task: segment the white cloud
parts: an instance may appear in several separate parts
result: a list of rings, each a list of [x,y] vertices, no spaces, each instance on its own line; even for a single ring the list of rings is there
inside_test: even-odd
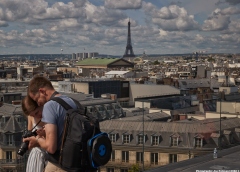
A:
[[[76,20],[78,19],[69,18],[71,19],[63,19],[58,22],[53,23],[55,24],[49,29],[52,31],[56,31],[60,30],[63,31],[67,30],[71,28],[80,28],[81,26],[81,24]]]
[[[92,4],[88,3],[86,6],[86,8],[87,22],[91,22],[96,24],[99,25],[104,25],[108,26],[117,24],[119,20],[126,18],[128,17],[123,13],[123,12],[119,10],[115,10],[107,9],[103,6],[96,6]]]
[[[105,5],[107,8],[116,9],[120,9],[124,10],[129,9],[140,9],[142,6],[142,0],[105,0]]]
[[[38,15],[44,13],[45,10],[48,5],[48,3],[43,0],[34,1],[30,0],[16,0],[12,1],[6,0],[1,0],[0,3],[1,8],[0,9],[0,19],[2,20],[9,21],[13,21],[23,19],[30,16],[34,15]]]
[[[230,17],[228,16],[223,15],[219,14],[219,13],[218,9],[217,12],[215,9],[215,12],[206,20],[205,20],[203,25],[202,28],[205,31],[219,31],[227,29],[229,24],[230,24],[231,20],[230,22]]]
[[[74,18],[85,17],[85,12],[84,8],[76,8],[74,4],[71,2],[70,2],[67,4],[65,4],[61,2],[56,2],[58,3],[53,4],[53,6],[49,8],[47,8],[45,13],[41,14],[42,15],[34,16],[34,17],[38,19],[57,19]]]
[[[231,23],[229,24],[228,31],[227,29],[226,33],[240,33],[240,20],[238,19],[239,20],[231,21]]]
[[[151,18],[152,23],[156,24],[161,29],[169,31],[182,31],[197,30],[199,27],[198,23],[194,20],[194,16],[190,15],[189,16],[187,12],[185,9],[175,5],[172,5],[168,7],[163,7],[160,9],[156,9],[158,8],[150,3],[143,3],[143,8],[145,12]]]
[[[226,8],[220,11],[221,14],[224,15],[229,15],[240,14],[240,9],[236,7],[229,7],[227,8]]]

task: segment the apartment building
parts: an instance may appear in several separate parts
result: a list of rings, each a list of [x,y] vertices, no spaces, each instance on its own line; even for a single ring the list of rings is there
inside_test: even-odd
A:
[[[134,165],[138,164],[141,166],[144,164],[145,169],[149,169],[189,159],[213,152],[214,148],[219,147],[223,148],[230,147],[240,143],[240,118],[233,118],[222,120],[222,125],[220,129],[219,123],[220,123],[219,119],[197,120],[184,120],[177,122],[154,122],[132,121],[128,121],[128,118],[122,118],[122,120],[108,120],[100,123],[102,131],[107,132],[112,142],[113,150],[111,159],[106,166],[101,168],[101,172],[124,172],[131,168]],[[222,135],[219,134],[221,128]]]

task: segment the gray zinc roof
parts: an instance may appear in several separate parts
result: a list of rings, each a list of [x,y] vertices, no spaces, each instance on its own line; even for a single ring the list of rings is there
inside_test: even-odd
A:
[[[22,114],[22,112],[21,105],[15,105],[4,103],[0,108],[0,115],[4,115],[7,116],[15,114]]]
[[[154,113],[144,114],[144,121],[158,121],[158,120],[170,118],[171,117],[167,114],[163,112],[156,112]],[[131,121],[140,121],[140,123],[143,119],[143,115],[139,115],[135,116],[127,117],[119,119],[113,119],[116,120]]]
[[[11,116],[9,120],[7,122],[3,129],[4,134],[5,133],[8,132],[15,133],[22,132],[22,130],[18,123],[14,117],[15,116]]]
[[[217,119],[213,120],[204,120],[194,121],[191,123],[165,122],[147,122],[149,121],[144,122],[144,127],[146,132],[148,131],[152,132],[156,131],[167,132],[194,133],[211,133],[215,131],[219,131],[220,129],[219,121],[220,120]],[[102,131],[119,130],[131,130],[136,131],[138,127],[142,129],[143,128],[138,126],[141,125],[142,127],[142,122],[135,121],[115,120],[107,120],[100,123]],[[236,128],[240,126],[240,119],[238,118],[232,118],[228,119],[225,119],[221,121],[222,125],[221,124],[221,129],[224,130],[232,128]]]

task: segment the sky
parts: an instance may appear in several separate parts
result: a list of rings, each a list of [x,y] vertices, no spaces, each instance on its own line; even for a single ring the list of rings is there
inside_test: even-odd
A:
[[[125,51],[127,43],[128,26],[128,22],[131,21],[131,38],[133,50],[136,55],[145,53],[148,54],[181,54],[197,52],[204,53],[240,53],[240,0],[134,0],[64,0],[60,1],[54,0],[0,0],[0,54],[66,54],[88,52],[96,52],[103,54],[122,56]]]

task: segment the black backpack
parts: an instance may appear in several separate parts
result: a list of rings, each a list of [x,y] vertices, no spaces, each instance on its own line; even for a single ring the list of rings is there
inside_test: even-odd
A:
[[[56,153],[51,155],[49,161],[53,158],[55,160],[51,161],[63,169],[67,171],[77,172],[81,172],[95,170],[104,165],[108,162],[111,157],[112,147],[110,139],[108,138],[108,134],[100,131],[99,122],[91,113],[87,113],[87,110],[76,100],[72,99],[75,103],[79,109],[74,109],[62,99],[58,97],[54,97],[50,99],[57,102],[66,109],[66,114],[62,139],[61,148],[60,150],[56,151]]]

